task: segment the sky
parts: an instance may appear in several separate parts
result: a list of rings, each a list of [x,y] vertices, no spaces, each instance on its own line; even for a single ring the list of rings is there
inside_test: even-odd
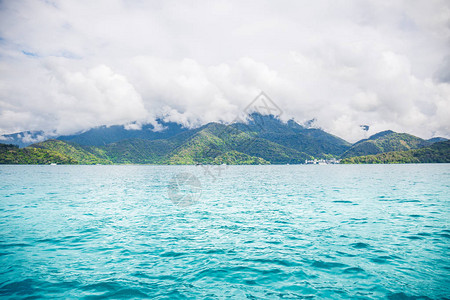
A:
[[[130,129],[145,123],[152,123],[159,117],[193,127],[213,121],[230,122],[263,90],[282,111],[280,118],[287,120],[292,118],[301,123],[314,118],[316,126],[352,142],[386,129],[413,134],[425,138],[441,136],[450,138],[450,0],[384,1],[380,0],[278,1],[142,1],[137,0],[61,1],[14,1],[0,0],[0,134],[40,129],[49,134],[71,134],[102,125],[131,124]],[[367,132],[360,125],[369,125]]]

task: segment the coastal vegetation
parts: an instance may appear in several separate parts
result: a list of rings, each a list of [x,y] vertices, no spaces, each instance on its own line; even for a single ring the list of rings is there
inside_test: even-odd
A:
[[[58,152],[45,149],[41,149],[30,147],[25,148],[21,149],[16,145],[4,144],[0,144],[0,164],[48,164],[52,163],[65,164],[76,164],[77,162],[74,158]]]

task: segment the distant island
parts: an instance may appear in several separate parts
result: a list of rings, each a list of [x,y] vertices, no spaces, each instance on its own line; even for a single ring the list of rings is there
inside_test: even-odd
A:
[[[382,163],[450,163],[450,141],[444,138],[436,138],[425,140],[409,134],[384,131],[352,144],[320,129],[303,126],[292,120],[285,123],[273,116],[268,115],[252,114],[249,123],[239,122],[228,125],[213,122],[195,129],[187,129],[178,124],[159,121],[164,130],[155,131],[153,126],[148,124],[139,129],[127,129],[122,125],[98,127],[76,135],[56,137],[45,141],[27,145],[22,138],[25,134],[33,136],[32,132],[5,135],[0,138],[5,143],[0,144],[0,164],[185,164],[217,164],[238,165],[323,163],[365,164]]]

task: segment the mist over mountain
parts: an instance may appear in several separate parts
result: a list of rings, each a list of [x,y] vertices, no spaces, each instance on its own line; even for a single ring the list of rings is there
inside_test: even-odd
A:
[[[124,125],[102,126],[94,128],[82,133],[78,134],[62,136],[57,137],[56,139],[76,143],[83,145],[100,146],[120,141],[126,139],[136,138],[148,140],[165,139],[187,130],[188,129],[179,124],[172,122],[165,122],[161,119],[157,119],[157,122],[160,128],[155,128],[155,126],[151,124],[136,125],[132,127]]]
[[[43,131],[26,131],[22,132],[14,133],[10,134],[0,135],[0,143],[12,144],[21,147],[25,147],[34,143],[42,141],[48,138],[48,134],[47,134]]]
[[[1,163],[39,163],[40,159],[45,163],[49,161],[49,156],[58,158],[57,162],[84,164],[247,164],[299,164],[311,159],[346,158],[364,156],[396,151],[404,151],[421,148],[446,139],[438,138],[427,140],[405,133],[397,133],[390,130],[381,132],[352,144],[319,128],[301,125],[294,120],[284,122],[275,116],[251,113],[247,119],[228,124],[212,122],[193,129],[184,128],[181,124],[159,120],[156,127],[150,124],[125,126],[119,125],[97,127],[76,135],[64,136],[32,144],[22,150],[7,151],[8,147],[3,147],[4,158]],[[20,141],[19,146],[27,145],[19,137],[27,136],[30,141],[40,137],[39,133],[27,132],[9,136]],[[27,153],[32,157],[26,158]],[[27,149],[40,149],[31,151]]]

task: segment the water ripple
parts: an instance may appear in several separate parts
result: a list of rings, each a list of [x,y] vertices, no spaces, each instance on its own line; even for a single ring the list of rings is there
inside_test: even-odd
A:
[[[7,299],[43,298],[128,299],[378,299],[444,299],[450,295],[450,262],[448,257],[450,230],[448,223],[449,208],[448,185],[450,173],[447,165],[409,165],[353,166],[340,165],[317,168],[309,166],[230,166],[216,182],[204,175],[201,168],[185,166],[1,166],[0,213],[0,297]],[[167,186],[174,174],[189,171],[202,181],[202,201],[191,207],[177,207],[167,197]]]

